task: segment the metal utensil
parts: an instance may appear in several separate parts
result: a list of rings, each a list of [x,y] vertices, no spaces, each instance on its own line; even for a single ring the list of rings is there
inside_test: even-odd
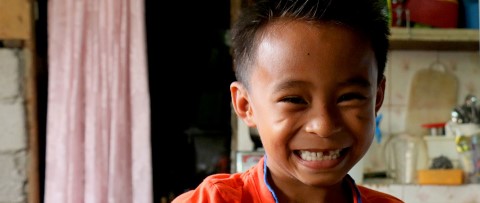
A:
[[[453,111],[452,109],[451,116],[451,121],[455,123],[459,124],[463,123],[463,119],[462,119],[460,114],[459,113],[459,112],[454,109]]]
[[[458,120],[462,121],[459,123],[469,123],[470,121],[470,119],[468,115],[465,111],[463,107],[462,109],[462,106],[458,106],[454,108],[454,113],[455,111],[458,117]]]
[[[469,118],[470,122],[475,123],[479,123],[480,119],[479,118],[477,106],[478,100],[476,96],[470,94],[466,96],[464,103],[464,105],[462,106]]]

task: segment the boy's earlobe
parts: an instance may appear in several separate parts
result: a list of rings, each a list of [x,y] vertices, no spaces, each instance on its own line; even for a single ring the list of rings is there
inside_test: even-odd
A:
[[[230,86],[231,97],[232,101],[232,105],[238,117],[242,119],[249,127],[253,127],[255,126],[251,119],[252,117],[249,99],[248,98],[248,93],[245,88],[240,82],[236,81],[237,82],[233,82]]]
[[[385,76],[383,76],[382,79],[378,85],[377,90],[375,106],[375,113],[377,113],[383,104],[385,94],[386,80]]]

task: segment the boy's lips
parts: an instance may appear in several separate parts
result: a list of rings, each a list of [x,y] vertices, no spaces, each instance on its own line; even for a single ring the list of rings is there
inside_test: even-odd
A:
[[[341,162],[350,148],[345,148],[340,149],[320,150],[294,150],[294,154],[299,158],[301,163],[307,167],[316,170],[332,168]]]

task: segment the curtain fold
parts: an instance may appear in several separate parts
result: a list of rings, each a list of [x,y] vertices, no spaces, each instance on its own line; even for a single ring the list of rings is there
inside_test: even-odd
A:
[[[150,135],[150,104],[148,88],[145,35],[144,4],[143,0],[49,0],[48,5],[49,84],[48,93],[46,164],[45,191],[45,202],[52,203],[110,202],[115,203],[148,203],[152,202],[152,181]]]

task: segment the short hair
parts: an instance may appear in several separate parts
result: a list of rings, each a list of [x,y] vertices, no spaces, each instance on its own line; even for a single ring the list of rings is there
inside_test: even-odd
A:
[[[377,83],[382,80],[387,60],[387,56],[389,45],[388,37],[390,32],[385,4],[377,0],[258,0],[254,5],[244,8],[232,28],[232,46],[235,76],[237,80],[243,83],[248,87],[248,80],[252,63],[254,62],[262,29],[274,21],[281,19],[300,20],[300,21],[324,23],[333,23],[343,25],[349,27],[369,41],[372,47],[376,59],[379,77]]]

